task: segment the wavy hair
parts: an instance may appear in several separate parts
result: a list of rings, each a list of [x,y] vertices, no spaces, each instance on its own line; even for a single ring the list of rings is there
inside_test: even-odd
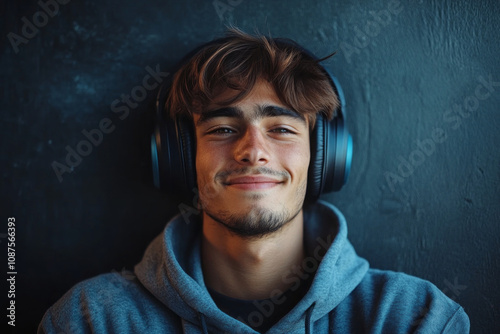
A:
[[[165,106],[172,116],[182,113],[201,113],[227,88],[235,90],[236,94],[232,94],[228,100],[218,101],[218,105],[224,107],[243,99],[251,90],[259,77],[267,80],[273,87],[278,97],[286,106],[303,115],[309,119],[309,123],[313,128],[317,113],[323,113],[328,119],[332,118],[339,105],[339,100],[331,85],[328,75],[319,63],[333,54],[321,59],[317,59],[291,40],[276,39],[260,35],[254,36],[245,33],[232,27],[225,37],[211,42],[202,47],[175,73],[170,91]]]

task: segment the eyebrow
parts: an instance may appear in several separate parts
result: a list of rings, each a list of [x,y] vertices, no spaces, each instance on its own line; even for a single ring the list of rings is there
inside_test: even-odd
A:
[[[218,109],[202,112],[196,124],[198,126],[209,121],[214,118],[221,117],[240,118],[240,119],[244,118],[244,111],[237,107],[224,107]],[[305,117],[301,114],[293,110],[291,110],[277,106],[271,105],[267,105],[262,107],[260,105],[255,116],[256,118],[271,117],[287,116],[295,119],[299,119],[305,122]]]

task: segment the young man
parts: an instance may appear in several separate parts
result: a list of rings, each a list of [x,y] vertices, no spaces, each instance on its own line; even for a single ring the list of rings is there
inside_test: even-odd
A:
[[[147,249],[143,259],[135,268],[135,275],[114,273],[100,276],[76,285],[47,311],[39,327],[39,333],[265,333],[469,333],[469,320],[463,309],[429,282],[400,273],[370,269],[367,262],[358,256],[347,239],[347,227],[343,216],[333,205],[310,198],[311,133],[319,116],[332,119],[339,105],[338,97],[328,75],[317,61],[299,47],[261,36],[254,37],[234,30],[229,36],[201,48],[175,75],[166,106],[173,118],[187,116],[195,137],[195,169],[201,214],[191,216],[188,222],[181,216],[175,217]]]

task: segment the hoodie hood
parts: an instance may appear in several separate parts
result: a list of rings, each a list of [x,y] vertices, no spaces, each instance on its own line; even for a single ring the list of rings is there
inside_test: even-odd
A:
[[[142,260],[135,268],[136,275],[145,288],[182,319],[184,332],[189,333],[223,332],[256,333],[252,328],[222,312],[211,298],[204,281],[201,263],[201,216],[189,216],[176,216],[167,225],[162,234],[149,245]],[[324,317],[349,295],[360,283],[368,270],[368,262],[357,256],[347,237],[347,226],[344,218],[338,209],[331,204],[320,201],[304,209],[304,226],[305,244],[307,255],[302,264],[304,271],[314,276],[309,290],[302,299],[292,310],[270,329],[267,333],[298,333],[311,332],[310,327],[315,321]],[[283,279],[292,282],[299,280],[291,271],[283,275]]]

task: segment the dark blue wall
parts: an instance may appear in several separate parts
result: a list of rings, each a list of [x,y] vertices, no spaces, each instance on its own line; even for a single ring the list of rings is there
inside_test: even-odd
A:
[[[2,46],[0,62],[1,162],[1,268],[6,268],[7,217],[16,217],[16,329],[20,332],[33,332],[46,309],[76,282],[100,273],[130,268],[139,260],[147,244],[160,232],[168,218],[177,212],[178,200],[152,189],[147,137],[153,125],[151,112],[155,97],[154,80],[142,83],[147,73],[158,71],[157,81],[163,80],[170,67],[194,46],[220,35],[230,21],[248,32],[256,30],[276,36],[291,37],[321,56],[338,49],[338,54],[325,63],[338,77],[343,86],[348,104],[348,123],[355,139],[355,155],[350,181],[343,191],[324,197],[341,207],[349,222],[350,237],[360,255],[368,259],[373,267],[402,271],[428,279],[463,306],[471,318],[472,333],[500,332],[500,149],[500,65],[500,3],[496,1],[366,1],[252,1],[248,0],[186,1],[59,0],[59,5],[44,8],[36,1],[9,1],[0,3]],[[66,155],[70,149],[89,153],[79,161]],[[95,145],[85,146],[83,130],[93,133]],[[7,287],[2,286],[2,308],[7,306]]]

